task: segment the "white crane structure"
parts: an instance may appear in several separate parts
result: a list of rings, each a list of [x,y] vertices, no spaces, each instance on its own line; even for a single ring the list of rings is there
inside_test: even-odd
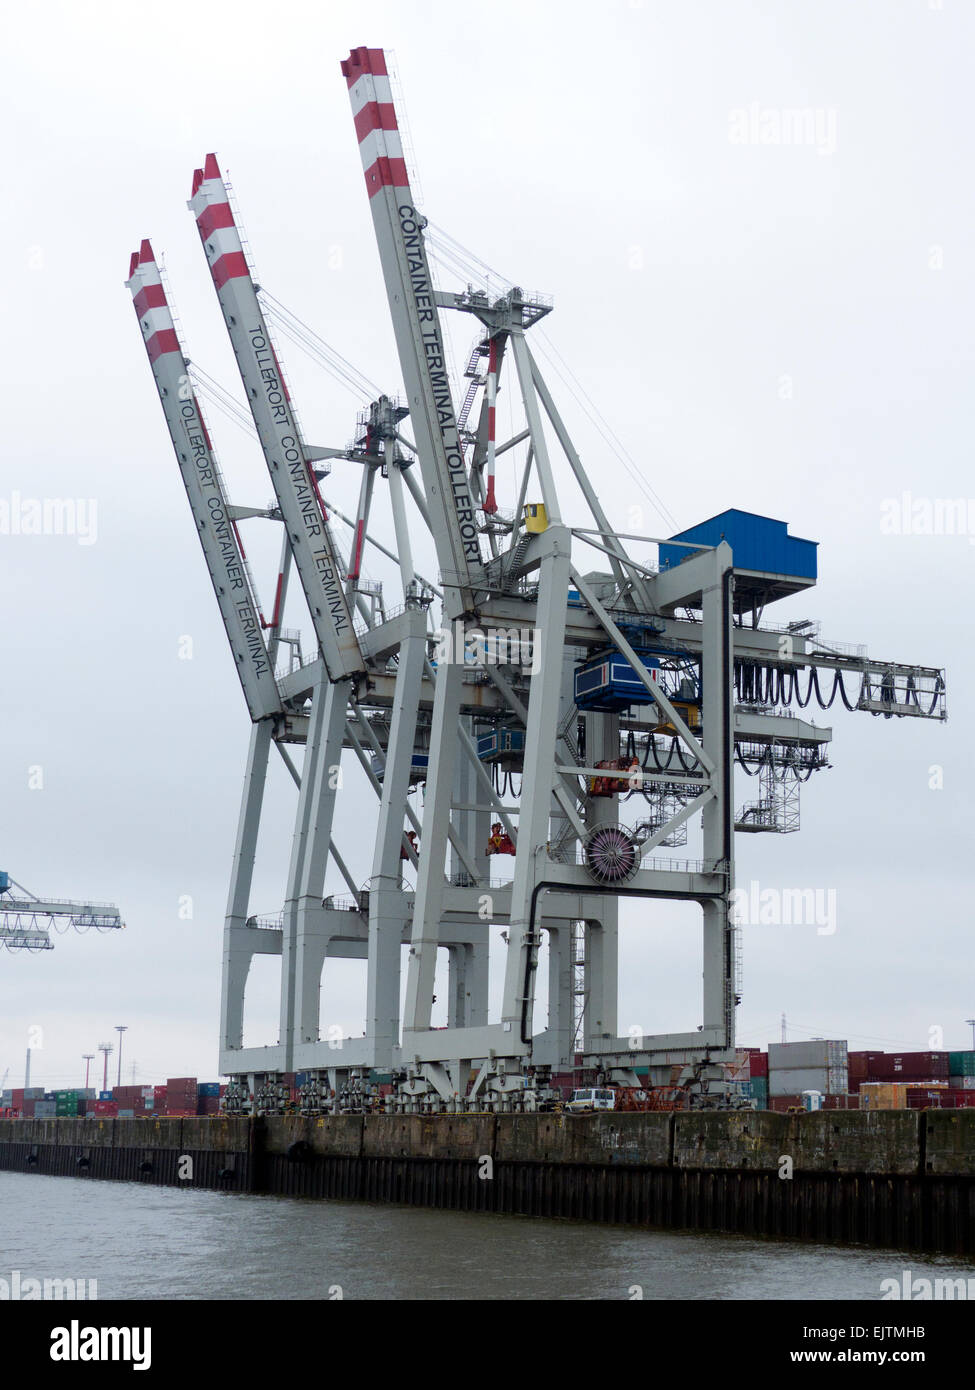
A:
[[[36,951],[53,949],[52,930],[72,928],[81,933],[93,928],[99,931],[114,930],[124,927],[119,910],[115,905],[107,903],[39,898],[10,877],[6,871],[0,871],[0,945],[11,951],[18,950]]]
[[[550,1074],[582,1064],[626,1085],[640,1068],[683,1067],[698,1077],[733,1053],[739,991],[733,906],[735,834],[797,830],[799,785],[825,763],[832,732],[800,716],[811,699],[888,717],[946,718],[942,670],[868,659],[865,650],[821,642],[814,623],[766,624],[765,608],[816,583],[816,547],[769,518],[732,510],[671,537],[616,532],[529,345],[533,327],[552,310],[551,301],[520,289],[440,291],[430,274],[428,222],[415,207],[383,50],[357,48],[343,64],[405,391],[369,402],[349,449],[309,447],[303,440],[267,321],[268,296],[256,285],[226,184],[212,154],[193,178],[191,206],[277,500],[267,509],[230,504],[150,243],[132,258],[128,282],[252,723],[225,926],[220,1061],[231,1109],[276,1109],[284,1073],[306,1072],[301,1107],[310,1113],[357,1106],[377,1071],[395,1080],[386,1108],[409,1111],[532,1109],[545,1102]],[[701,1014],[681,1033],[620,1027],[618,1016],[620,898],[655,901],[689,901],[701,907]],[[299,789],[283,912],[263,919],[250,910],[252,880],[271,744],[276,745]],[[366,1028],[361,1038],[322,1038],[318,1004],[323,970],[337,957],[367,961]],[[358,761],[376,797],[371,877],[358,886],[341,854],[342,760]],[[256,954],[281,956],[280,1036],[265,1047],[243,1047],[243,994]],[[282,522],[284,532],[274,611],[263,619],[235,522],[256,515]],[[294,566],[315,635],[317,655],[275,674],[289,570]],[[319,484],[333,459],[363,468],[348,557],[341,552]],[[455,408],[442,315],[468,314],[478,325],[466,400]],[[397,563],[403,604],[390,610],[361,570],[367,544]],[[504,928],[506,956],[500,1016],[488,1019],[490,928]],[[520,482],[512,510],[500,510],[494,464],[505,453],[517,460]],[[506,386],[521,424],[508,441],[496,440],[496,398]],[[432,1026],[439,949],[448,959],[447,1027]],[[387,484],[394,536],[377,537],[373,504],[377,482]],[[413,567],[419,533],[429,536],[439,573],[434,585]],[[758,795],[736,809],[734,767],[757,778]],[[536,980],[547,944],[547,1017],[536,1016]],[[694,831],[697,858],[672,857]],[[350,892],[341,899],[327,885],[337,874]],[[287,750],[305,744],[300,774]],[[422,817],[407,798],[422,783]],[[408,946],[402,1017],[401,949]],[[478,427],[465,427],[480,392]]]

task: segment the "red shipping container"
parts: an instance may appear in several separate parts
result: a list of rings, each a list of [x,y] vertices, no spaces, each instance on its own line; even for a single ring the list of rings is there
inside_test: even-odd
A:
[[[827,1110],[854,1110],[859,1109],[859,1097],[855,1094],[824,1094],[822,1109]]]
[[[23,1117],[34,1117],[35,1113],[35,1100],[31,1099],[27,1100],[22,1099],[19,1106],[20,1112]]]
[[[912,1081],[923,1083],[932,1080],[947,1080],[949,1073],[949,1052],[919,1052],[899,1054],[873,1054],[870,1060],[870,1077],[877,1080]]]
[[[12,1091],[13,1108],[18,1109],[20,1108],[23,1102],[25,1088],[14,1088]]]
[[[757,1078],[768,1077],[768,1054],[761,1052],[751,1054],[749,1066],[751,1078]]]
[[[769,1103],[771,1110],[777,1113],[784,1113],[793,1108],[798,1109],[804,1109],[802,1098],[799,1094],[791,1096],[781,1096],[771,1097]]]
[[[875,1053],[866,1051],[848,1052],[848,1075],[851,1080],[868,1080],[872,1074],[871,1067],[873,1059],[882,1057],[883,1053]]]
[[[907,1087],[907,1107],[913,1109],[927,1109],[954,1108],[947,1092],[939,1090],[927,1090],[922,1087]]]

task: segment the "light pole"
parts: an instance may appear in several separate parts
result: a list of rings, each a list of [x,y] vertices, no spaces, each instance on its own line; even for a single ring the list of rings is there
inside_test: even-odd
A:
[[[107,1072],[109,1055],[114,1051],[114,1044],[108,1042],[104,1042],[98,1045],[98,1051],[102,1053],[104,1057],[103,1078],[103,1092],[108,1092],[107,1079]]]
[[[965,1021],[970,1027],[971,1025],[973,1031],[972,1044],[972,1050],[975,1051],[975,1019],[969,1019]]]
[[[85,1088],[87,1091],[89,1084],[90,1063],[94,1058],[95,1054],[83,1054],[82,1058],[86,1063],[85,1084]]]
[[[118,1057],[118,1067],[117,1084],[121,1086],[122,1049],[123,1033],[129,1029],[127,1025],[115,1026],[115,1031],[119,1034]]]

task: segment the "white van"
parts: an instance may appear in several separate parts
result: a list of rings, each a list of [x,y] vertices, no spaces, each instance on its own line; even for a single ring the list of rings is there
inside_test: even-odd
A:
[[[586,1111],[611,1110],[615,1109],[615,1096],[613,1090],[600,1088],[583,1088],[574,1090],[571,1099],[565,1104],[564,1110],[575,1113]]]

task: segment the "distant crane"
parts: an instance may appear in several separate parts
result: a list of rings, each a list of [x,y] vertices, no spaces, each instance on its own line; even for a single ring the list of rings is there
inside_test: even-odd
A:
[[[63,900],[41,899],[11,878],[8,872],[0,870],[0,944],[11,950],[40,951],[54,949],[49,932],[59,918],[64,918],[81,933],[93,927],[100,931],[124,928],[119,910],[114,904]],[[18,889],[21,896],[13,897],[12,888]]]

